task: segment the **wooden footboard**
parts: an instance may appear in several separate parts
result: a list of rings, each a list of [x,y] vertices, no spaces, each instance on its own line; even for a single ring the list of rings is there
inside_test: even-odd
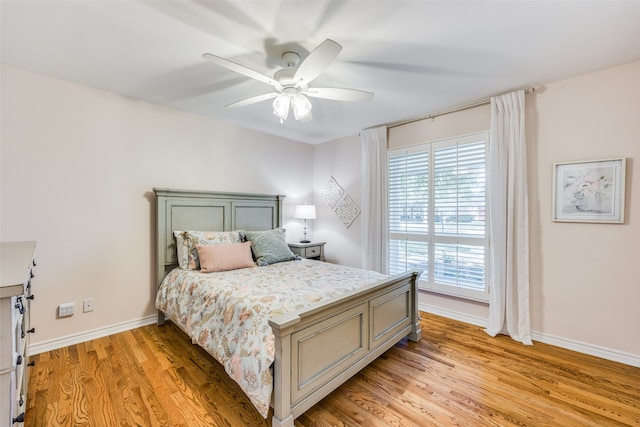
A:
[[[273,427],[292,427],[296,418],[404,337],[417,341],[421,339],[417,301],[417,272],[408,272],[332,300],[308,310],[289,313],[271,320],[270,324],[276,337],[276,354],[274,366],[274,414],[272,422]]]

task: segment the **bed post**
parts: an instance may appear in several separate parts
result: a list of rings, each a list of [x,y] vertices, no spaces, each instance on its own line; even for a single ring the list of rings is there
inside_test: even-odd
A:
[[[414,271],[411,278],[411,286],[413,291],[411,293],[411,301],[410,301],[413,318],[412,325],[412,331],[408,334],[408,339],[412,341],[417,342],[421,340],[421,336],[420,315],[418,305],[418,291],[417,280],[422,271]]]
[[[165,197],[161,190],[153,188],[156,196],[156,240],[155,244],[156,248],[156,275],[155,279],[156,285],[156,292],[165,274],[165,249],[164,245],[166,229],[166,209],[164,205],[164,201]],[[157,324],[160,326],[164,325],[165,321],[164,313],[159,310],[157,312]]]
[[[294,418],[291,412],[291,371],[292,367],[291,352],[291,335],[294,329],[294,325],[301,321],[297,315],[288,320],[284,320],[286,315],[278,319],[282,320],[277,324],[270,320],[269,323],[275,335],[275,356],[273,376],[274,384],[273,406],[274,410],[274,414],[272,418],[272,427],[294,427]]]

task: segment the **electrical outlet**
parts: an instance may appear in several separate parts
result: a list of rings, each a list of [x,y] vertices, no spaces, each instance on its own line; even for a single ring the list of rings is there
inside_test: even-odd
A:
[[[93,298],[88,298],[90,299],[84,299],[83,302],[83,312],[89,312],[93,311],[93,306],[94,302]]]
[[[74,303],[64,303],[59,305],[58,310],[58,316],[61,317],[68,317],[73,315],[74,313]]]

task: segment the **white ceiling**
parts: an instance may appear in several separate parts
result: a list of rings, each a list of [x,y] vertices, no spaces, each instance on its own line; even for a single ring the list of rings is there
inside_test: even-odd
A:
[[[1,0],[1,49],[2,63],[241,126],[308,143],[317,143],[355,134],[365,128],[432,113],[473,102],[516,89],[536,86],[640,59],[640,1],[359,1],[152,1],[54,1]],[[225,104],[272,91],[270,87],[201,59],[202,52],[211,52],[270,76],[281,66],[280,55],[285,50],[296,50],[303,58],[316,46],[329,37],[344,46],[339,56],[310,86],[345,87],[375,92],[374,100],[367,103],[347,103],[313,98],[313,121],[297,123],[291,116],[282,126],[272,113],[271,100],[238,109],[224,109]]]

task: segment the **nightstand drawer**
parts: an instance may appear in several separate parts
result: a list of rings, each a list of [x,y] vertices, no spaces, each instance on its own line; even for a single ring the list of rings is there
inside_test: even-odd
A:
[[[315,246],[311,246],[304,248],[303,249],[304,253],[303,257],[307,258],[311,258],[320,257],[321,255],[321,248],[320,244]]]
[[[289,246],[292,252],[298,255],[303,258],[310,259],[314,259],[324,261],[324,248],[325,242],[314,242],[304,243],[288,243]]]

